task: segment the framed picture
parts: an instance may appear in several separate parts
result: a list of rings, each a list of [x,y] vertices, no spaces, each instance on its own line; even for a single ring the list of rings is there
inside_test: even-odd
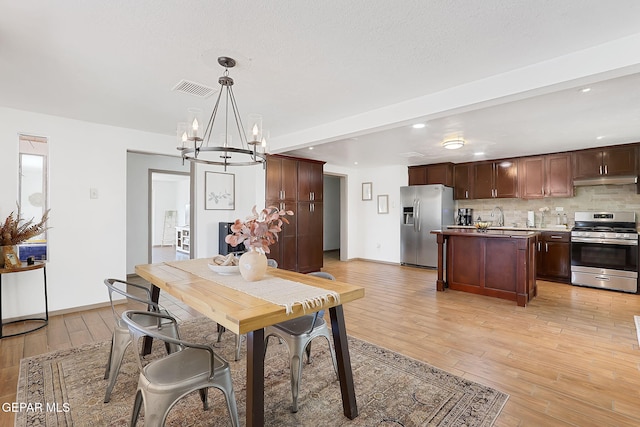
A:
[[[362,200],[372,200],[372,183],[370,182],[366,182],[362,183]]]
[[[222,173],[205,171],[205,210],[231,210],[235,209],[235,175],[228,173]]]
[[[387,214],[389,213],[388,206],[388,195],[378,195],[377,198],[377,213],[380,214]]]
[[[11,269],[12,268],[17,268],[21,266],[21,263],[17,255],[13,250],[13,248],[9,246],[10,247],[5,247],[3,251],[4,253],[4,260],[5,268]]]

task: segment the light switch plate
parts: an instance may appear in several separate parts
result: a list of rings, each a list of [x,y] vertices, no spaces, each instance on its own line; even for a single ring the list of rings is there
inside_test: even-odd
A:
[[[98,189],[96,188],[90,188],[90,198],[93,199],[98,199]]]

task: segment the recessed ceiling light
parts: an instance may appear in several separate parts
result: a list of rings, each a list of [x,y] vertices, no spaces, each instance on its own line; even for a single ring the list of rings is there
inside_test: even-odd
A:
[[[358,165],[358,164],[357,160],[355,163],[354,161],[354,165]]]
[[[427,126],[425,125],[427,124],[421,123],[417,123],[412,125],[412,127],[415,129],[421,129]]]
[[[601,140],[605,137],[603,136],[597,136],[596,138],[597,140]]]
[[[583,93],[586,93],[592,90],[591,89],[590,87],[584,87],[586,88],[582,88],[580,91]]]
[[[475,156],[480,156],[486,154],[483,152],[477,152],[473,153]]]
[[[310,150],[313,150],[315,148],[312,146],[307,148]]]

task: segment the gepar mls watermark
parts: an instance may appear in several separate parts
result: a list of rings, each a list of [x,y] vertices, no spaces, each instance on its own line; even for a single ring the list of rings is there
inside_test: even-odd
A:
[[[47,403],[38,402],[4,402],[2,405],[2,412],[9,413],[23,413],[21,412],[33,413],[54,412],[58,413],[63,412],[65,413],[70,412],[70,403],[46,402]]]

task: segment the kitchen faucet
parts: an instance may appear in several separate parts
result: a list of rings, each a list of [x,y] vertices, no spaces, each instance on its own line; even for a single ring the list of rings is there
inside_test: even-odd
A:
[[[499,213],[497,224],[499,226],[504,226],[504,214],[502,208],[498,206],[497,206],[492,209],[490,216],[493,217],[494,217],[494,213],[497,209]]]

